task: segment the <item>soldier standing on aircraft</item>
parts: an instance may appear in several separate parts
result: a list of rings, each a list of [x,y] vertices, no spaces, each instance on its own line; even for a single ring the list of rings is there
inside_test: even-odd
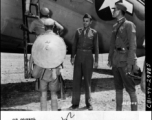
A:
[[[114,76],[114,83],[116,91],[116,109],[117,111],[121,111],[122,110],[123,98],[123,89],[125,86],[127,93],[128,91],[131,100],[130,105],[131,103],[131,109],[132,111],[136,111],[137,109],[137,99],[135,85],[134,79],[128,76],[127,74],[133,72],[133,67],[136,63],[136,39],[136,26],[130,21],[126,20],[125,15],[127,9],[125,5],[124,4],[119,2],[120,3],[116,3],[115,6],[113,13],[113,17],[117,19],[117,23],[113,26],[112,36],[110,45],[110,49],[108,59],[108,65],[112,68]]]
[[[90,26],[92,22],[92,18],[89,14],[85,14],[83,18],[83,21],[84,27],[82,28],[77,29],[77,30],[74,37],[74,42],[72,47],[71,64],[74,65],[74,69],[73,84],[72,103],[72,107],[71,105],[70,109],[77,109],[79,106],[81,90],[82,77],[84,77],[85,89],[85,97],[86,107],[90,110],[94,109],[93,108],[91,102],[91,80],[93,69],[93,60],[92,49],[96,50],[95,51],[95,60],[94,67],[97,68],[98,66],[98,55],[99,51],[98,44],[98,36],[97,31],[91,28]]]

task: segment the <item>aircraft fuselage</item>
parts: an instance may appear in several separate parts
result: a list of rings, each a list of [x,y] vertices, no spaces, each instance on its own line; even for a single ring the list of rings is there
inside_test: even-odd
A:
[[[109,46],[111,35],[112,27],[114,23],[115,25],[116,20],[108,18],[108,14],[111,15],[109,11],[110,11],[110,5],[106,4],[107,3],[105,2],[109,0],[104,0],[102,4],[99,2],[103,0],[93,0],[92,1],[93,3],[87,1],[89,0],[55,0],[57,1],[51,0],[40,0],[40,8],[44,7],[48,7],[52,12],[52,16],[51,17],[60,23],[65,27],[66,31],[65,36],[64,34],[64,39],[68,47],[68,51],[70,54],[73,41],[73,35],[74,35],[77,28],[82,27],[83,27],[83,16],[86,12],[93,16],[93,21],[92,28],[96,29],[98,31],[99,41],[99,45],[100,53],[108,53],[109,51]],[[23,23],[22,16],[22,1],[20,0],[1,0],[1,27],[2,43],[4,43],[2,47],[2,48],[9,47],[4,45],[14,45],[13,48],[18,47],[20,48],[23,42],[23,32],[19,27],[19,25]],[[126,13],[126,18],[131,21],[136,25],[137,45],[137,55],[140,56],[144,55],[144,50],[142,46],[143,42],[145,38],[145,9],[144,11],[145,6],[141,4],[138,0],[127,0],[127,2],[131,3],[133,7],[131,8],[131,12]],[[100,10],[99,11],[97,7],[104,6],[102,5],[106,6]],[[31,37],[31,41],[35,41],[35,37]],[[15,40],[16,44],[12,41]],[[29,20],[29,24],[31,21],[33,20]],[[8,41],[8,44],[6,44],[6,41]],[[117,1],[119,0],[114,0]]]

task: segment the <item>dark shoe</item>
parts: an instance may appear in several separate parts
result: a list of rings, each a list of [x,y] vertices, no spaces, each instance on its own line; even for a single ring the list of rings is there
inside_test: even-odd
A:
[[[60,109],[59,107],[58,111],[62,111],[61,107]]]
[[[93,110],[93,109],[92,105],[88,105],[90,106],[87,106],[88,111],[89,110]]]
[[[73,106],[69,107],[70,110],[74,110],[78,109],[79,106],[77,105],[71,105]]]

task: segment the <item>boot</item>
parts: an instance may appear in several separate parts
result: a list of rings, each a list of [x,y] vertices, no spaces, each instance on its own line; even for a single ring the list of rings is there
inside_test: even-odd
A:
[[[137,111],[138,107],[137,109],[137,96],[135,92],[130,92],[129,95],[130,95],[131,103],[131,111]]]

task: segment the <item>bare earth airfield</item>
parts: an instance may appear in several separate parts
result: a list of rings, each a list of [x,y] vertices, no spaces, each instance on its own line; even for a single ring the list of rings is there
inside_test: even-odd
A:
[[[40,107],[39,92],[35,90],[35,79],[25,79],[24,76],[24,59],[23,54],[19,54],[1,53],[1,110],[4,111],[39,111]],[[94,111],[115,111],[115,93],[113,81],[113,77],[111,69],[107,65],[107,60],[108,54],[100,54],[99,57],[99,68],[93,72],[92,81],[92,94],[93,102],[92,100]],[[67,55],[65,60],[64,63],[64,69],[62,73],[66,86],[66,99],[64,100],[58,99],[59,104],[59,108],[60,107],[62,111],[66,111],[71,105],[71,101],[72,85],[73,67],[70,63],[70,55]],[[136,87],[138,98],[138,110],[141,111],[145,111],[145,94],[141,91],[140,86],[140,81],[135,79],[136,83]],[[124,89],[124,92],[123,97],[124,95],[123,111],[130,111],[130,104],[129,106],[130,99],[128,94]],[[83,84],[82,82],[82,89],[80,105],[79,107],[79,111],[86,111],[85,106],[85,102]],[[145,57],[142,57],[138,58],[138,63],[142,70],[143,66],[143,62]],[[50,106],[51,100],[50,101],[50,96],[48,94],[48,110],[51,110]]]

